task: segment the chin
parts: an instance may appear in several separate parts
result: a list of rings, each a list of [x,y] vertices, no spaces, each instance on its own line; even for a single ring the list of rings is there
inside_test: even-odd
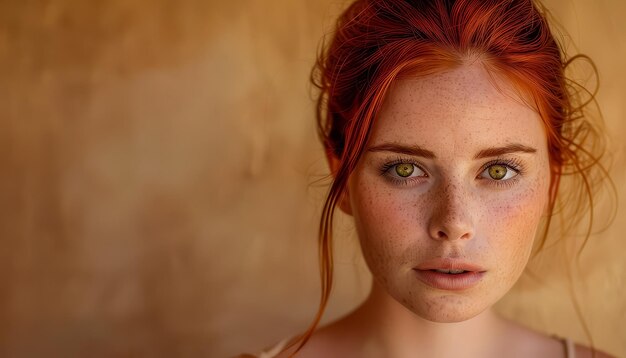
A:
[[[468,320],[478,315],[491,307],[491,304],[475,297],[470,297],[457,294],[442,294],[434,295],[430,294],[429,297],[418,295],[412,297],[411,301],[404,299],[398,301],[405,306],[405,307],[421,318],[432,322],[441,323],[455,323]]]
[[[470,319],[476,316],[481,313],[486,309],[473,311],[472,310],[460,309],[452,307],[449,309],[444,308],[441,310],[421,310],[413,313],[426,320],[437,323],[456,323],[465,321]]]

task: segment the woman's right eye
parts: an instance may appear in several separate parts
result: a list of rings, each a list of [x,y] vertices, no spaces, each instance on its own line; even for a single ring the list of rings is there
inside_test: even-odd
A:
[[[402,179],[416,177],[425,177],[426,173],[416,165],[411,163],[399,163],[390,166],[386,171],[392,178],[397,179]]]
[[[413,173],[416,167],[412,164],[406,163],[401,163],[403,164],[399,164],[395,165],[395,170],[396,174],[402,177],[410,177]]]

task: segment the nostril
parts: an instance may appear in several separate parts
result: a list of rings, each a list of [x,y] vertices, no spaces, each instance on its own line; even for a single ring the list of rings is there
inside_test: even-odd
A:
[[[442,231],[438,231],[437,234],[438,238],[442,238],[442,239],[447,237],[447,235]]]

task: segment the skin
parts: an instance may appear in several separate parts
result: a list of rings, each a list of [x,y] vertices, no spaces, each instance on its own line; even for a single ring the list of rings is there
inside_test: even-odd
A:
[[[403,79],[394,83],[376,120],[365,152],[349,180],[348,187],[340,206],[347,213],[353,216],[363,254],[373,277],[371,293],[365,302],[350,314],[317,331],[297,357],[411,357],[424,356],[451,357],[564,357],[564,350],[560,341],[501,318],[490,309],[515,283],[526,266],[539,223],[546,210],[550,179],[549,159],[544,125],[536,111],[524,104],[508,81],[490,75],[478,60],[452,70],[428,77]],[[458,258],[482,267],[485,271],[481,280],[471,288],[455,291],[434,288],[417,279],[413,268],[433,258]],[[488,173],[494,162],[508,173],[497,181]],[[410,164],[413,170],[409,178],[399,177],[396,166]],[[406,148],[417,147],[430,152],[406,154]],[[485,151],[508,147],[508,151],[496,155]],[[589,356],[589,350],[578,346],[578,356]],[[293,348],[279,356],[288,357]],[[338,163],[331,158],[331,166]]]
[[[460,322],[473,317],[491,306],[505,294],[519,278],[528,260],[540,219],[547,206],[550,175],[547,141],[543,123],[537,113],[511,94],[515,93],[504,80],[497,84],[504,93],[493,87],[488,73],[479,62],[449,72],[425,78],[396,81],[374,127],[368,149],[349,180],[349,203],[365,259],[378,285],[386,290],[388,294],[418,316],[433,322]],[[486,270],[484,277],[475,287],[459,292],[435,289],[416,279],[413,268],[433,258],[457,258],[480,266]],[[381,175],[385,167],[397,160],[415,166],[411,177],[401,178],[393,166]],[[435,158],[397,153],[401,150],[390,145],[417,146],[431,152]],[[533,152],[518,151],[516,147],[509,153],[476,158],[481,151],[514,145]],[[505,167],[508,176],[498,181],[490,176],[489,169],[497,169]]]

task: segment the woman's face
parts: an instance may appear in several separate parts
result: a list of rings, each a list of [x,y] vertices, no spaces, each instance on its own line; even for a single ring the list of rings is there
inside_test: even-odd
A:
[[[464,65],[448,72],[422,78],[398,80],[391,89],[372,129],[372,133],[362,158],[349,180],[347,196],[365,259],[378,285],[396,300],[423,318],[437,322],[456,322],[468,319],[487,309],[505,294],[520,276],[528,260],[540,219],[546,209],[550,179],[546,134],[540,116],[516,96],[511,84],[494,76],[492,80],[482,64]]]

